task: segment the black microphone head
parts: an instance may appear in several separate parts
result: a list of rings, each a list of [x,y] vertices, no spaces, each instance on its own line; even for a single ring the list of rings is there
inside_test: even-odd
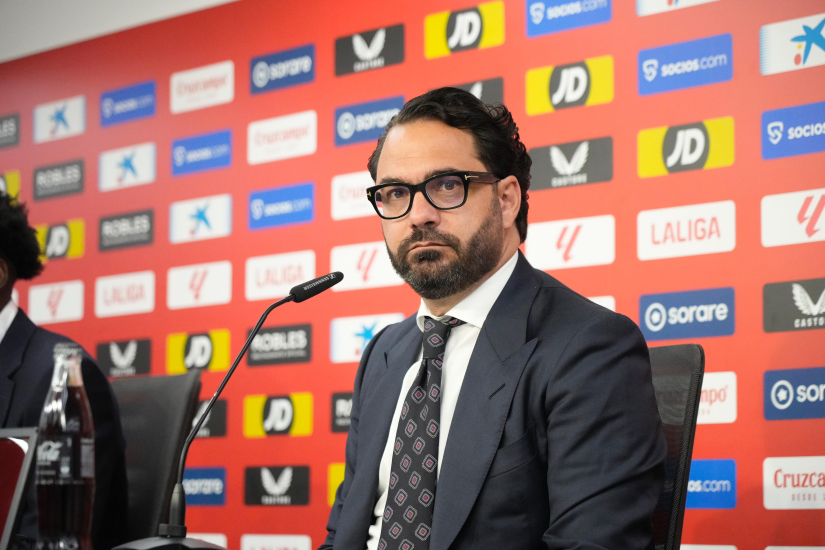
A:
[[[294,302],[299,303],[317,295],[342,281],[345,276],[340,272],[334,272],[314,279],[294,287],[290,290],[290,295],[294,297]]]

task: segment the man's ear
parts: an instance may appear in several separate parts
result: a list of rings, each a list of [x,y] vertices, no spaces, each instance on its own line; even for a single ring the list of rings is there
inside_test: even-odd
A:
[[[498,197],[502,213],[502,220],[504,228],[507,229],[513,225],[520,209],[521,203],[521,189],[518,181],[516,177],[511,175],[499,181],[497,185]]]
[[[9,265],[6,261],[0,258],[0,290],[4,289],[9,282],[10,282],[11,276]]]

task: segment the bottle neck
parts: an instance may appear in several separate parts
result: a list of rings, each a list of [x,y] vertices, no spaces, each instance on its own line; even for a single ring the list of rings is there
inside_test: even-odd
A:
[[[53,372],[52,387],[61,390],[65,387],[83,387],[83,381],[81,372],[82,350],[77,345],[63,344],[58,344],[54,350],[55,367]]]

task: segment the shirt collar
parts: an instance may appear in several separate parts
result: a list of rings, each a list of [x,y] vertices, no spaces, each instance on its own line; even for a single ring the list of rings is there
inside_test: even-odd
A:
[[[12,298],[0,312],[0,343],[3,340],[18,311],[18,307]]]
[[[443,316],[439,317],[432,314],[422,299],[416,318],[419,329],[423,330],[424,316],[439,319],[446,317],[455,317],[480,329],[492,307],[515,269],[518,253],[516,252],[506,263],[468,296],[452,308]]]

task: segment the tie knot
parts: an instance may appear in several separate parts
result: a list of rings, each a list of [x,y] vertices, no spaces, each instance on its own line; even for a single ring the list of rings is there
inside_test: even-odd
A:
[[[452,328],[458,326],[465,324],[465,322],[453,317],[445,317],[439,320],[426,317],[423,325],[424,333],[424,358],[428,359],[433,358],[443,359],[444,351],[448,337]]]

